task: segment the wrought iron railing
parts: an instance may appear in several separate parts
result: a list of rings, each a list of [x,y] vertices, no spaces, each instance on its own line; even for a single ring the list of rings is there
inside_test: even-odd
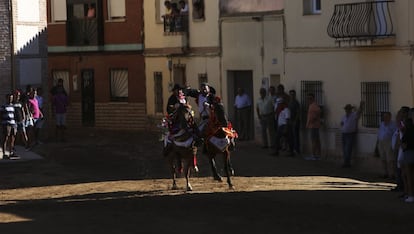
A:
[[[188,15],[181,15],[175,16],[169,15],[165,15],[163,16],[164,22],[164,32],[187,32],[188,30]]]
[[[75,46],[79,46],[98,45],[100,41],[99,35],[100,36],[98,24],[98,20],[96,18],[90,19],[77,19],[75,18],[67,21],[67,35],[68,45]]]
[[[384,82],[361,82],[361,98],[365,103],[364,108],[362,114],[362,126],[369,128],[378,128],[380,124],[382,114],[389,111],[390,101],[390,97],[389,82],[388,81]]]
[[[394,0],[389,1],[378,1],[342,4],[335,5],[334,12],[327,29],[328,35],[333,38],[338,39],[371,39],[385,37],[391,37],[395,36],[394,28],[392,20],[392,8]]]

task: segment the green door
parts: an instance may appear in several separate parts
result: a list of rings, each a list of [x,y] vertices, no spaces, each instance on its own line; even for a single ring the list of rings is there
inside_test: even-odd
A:
[[[95,124],[95,104],[94,83],[94,72],[91,68],[86,70],[82,70],[82,122],[83,126],[94,126]]]

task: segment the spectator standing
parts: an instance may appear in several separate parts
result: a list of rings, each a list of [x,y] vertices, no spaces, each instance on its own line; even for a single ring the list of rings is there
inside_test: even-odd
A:
[[[3,159],[9,159],[14,156],[13,155],[13,150],[15,141],[15,137],[17,129],[17,127],[15,119],[15,110],[13,102],[14,96],[13,98],[13,94],[7,94],[6,97],[5,104],[3,104],[0,108],[0,115],[1,119],[3,136],[2,149],[3,155]]]
[[[383,168],[383,178],[390,178],[395,179],[395,171],[396,163],[395,165],[396,160],[394,154],[392,146],[392,138],[394,133],[397,129],[397,126],[393,120],[392,122],[392,116],[390,112],[384,112],[382,116],[382,121],[381,121],[377,136],[378,141],[378,145],[377,145],[380,158],[382,162]]]
[[[289,91],[290,101],[288,107],[290,111],[291,116],[290,121],[290,135],[289,140],[291,141],[290,145],[292,145],[294,153],[299,154],[300,154],[301,150],[300,149],[300,106],[299,102],[296,97],[296,92],[295,90],[291,90]]]
[[[283,137],[286,139],[290,138],[289,137],[289,127],[290,117],[291,119],[290,111],[285,100],[282,98],[278,98],[279,101],[278,106],[279,110],[280,108],[280,112],[278,114],[278,118],[277,125],[278,125],[276,133],[275,148],[275,152],[271,154],[274,156],[278,156],[279,155],[279,151],[281,148],[281,138]],[[289,156],[293,156],[293,146],[289,144]]]
[[[273,104],[274,102],[273,117],[274,115],[273,122],[274,120],[273,126],[275,127],[274,131],[276,135],[277,127],[277,116],[275,110],[277,110],[277,101],[278,97],[277,95],[275,86],[270,86],[268,90],[269,94],[270,98],[271,97]],[[272,143],[273,145],[273,142]]]
[[[37,139],[36,144],[42,144],[42,142],[40,140],[40,132],[44,125],[45,121],[44,115],[42,115],[42,117],[38,120],[37,121],[35,125],[35,139]],[[38,102],[39,110],[42,112],[40,113],[44,113],[43,106],[44,108],[44,104],[43,91],[41,87],[39,87],[36,89],[36,93],[35,98],[36,98]]]
[[[188,15],[188,11],[189,11],[188,5],[184,0],[180,0],[179,3],[180,14],[183,15]]]
[[[277,97],[281,98],[286,102],[284,103],[289,103],[290,101],[290,96],[285,92],[285,88],[284,85],[280,84],[277,87],[277,91],[276,93]]]
[[[250,136],[250,127],[251,105],[251,101],[250,97],[246,94],[244,89],[242,88],[238,88],[236,97],[235,98],[235,105],[234,103],[236,113],[237,125],[236,123],[238,134],[239,132],[239,140],[249,140]]]
[[[266,89],[262,88],[260,90],[260,97],[257,102],[256,112],[260,121],[262,137],[262,148],[267,148],[269,147],[268,134],[270,138],[270,142],[272,145],[275,141],[274,111],[273,110],[274,104],[271,96],[266,94]]]
[[[15,118],[17,128],[16,131],[16,136],[19,137],[20,135],[21,140],[25,146],[26,149],[29,149],[29,144],[28,146],[29,140],[26,132],[26,128],[25,123],[27,111],[26,104],[21,101],[21,92],[17,90],[14,93],[14,98]]]
[[[167,0],[168,1],[164,1],[165,12],[165,16],[170,16],[172,13],[172,6],[171,1]]]
[[[59,92],[63,92],[66,96],[67,94],[67,93],[64,87],[64,80],[60,78],[57,80],[57,84],[50,90],[52,91],[50,91],[52,96]]]
[[[403,169],[402,167],[403,153],[403,149],[401,143],[401,139],[402,139],[405,128],[405,124],[404,123],[405,121],[408,117],[410,110],[411,109],[407,106],[402,106],[398,112],[396,118],[396,122],[397,128],[393,136],[393,142],[392,144],[394,148],[394,152],[396,160],[396,182],[397,186],[394,188],[390,190],[393,191],[397,191],[395,192],[404,191],[404,182],[402,173]]]
[[[269,95],[270,95],[274,103],[276,103],[278,97],[276,93],[276,90],[274,86],[270,86],[268,90],[269,91]]]
[[[175,17],[180,15],[180,10],[177,3],[173,2],[171,4],[171,15]]]
[[[401,145],[403,149],[403,156],[402,163],[404,183],[404,189],[406,197],[405,197],[404,201],[408,203],[414,203],[414,126],[412,118],[407,118],[405,122],[405,128],[403,136],[401,140]]]
[[[320,106],[316,103],[315,96],[313,93],[309,93],[308,95],[307,93],[307,100],[309,104],[307,116],[306,128],[309,130],[311,142],[312,153],[313,154],[309,157],[304,158],[307,160],[320,160],[321,152],[321,147],[319,129],[321,126],[321,110]]]
[[[90,19],[92,19],[96,17],[96,11],[94,5],[95,4],[88,4],[87,18]]]
[[[28,101],[29,111],[33,118],[34,126],[29,128],[29,133],[30,131],[29,138],[29,145],[32,146],[33,142],[35,145],[38,141],[38,132],[36,132],[36,125],[39,120],[43,119],[43,114],[40,109],[39,106],[39,104],[36,98],[36,90],[32,89],[31,89],[29,93],[29,99]]]
[[[55,133],[56,141],[65,141],[66,120],[66,116],[68,103],[68,99],[67,94],[66,96],[64,92],[59,92],[52,96],[52,105],[56,120],[56,128]]]
[[[363,107],[363,103],[362,101],[359,108],[356,112],[351,104],[345,105],[344,110],[345,110],[345,114],[342,118],[340,123],[341,127],[342,139],[343,161],[342,167],[346,168],[351,167],[351,161],[352,151],[357,133],[358,125],[358,121]]]

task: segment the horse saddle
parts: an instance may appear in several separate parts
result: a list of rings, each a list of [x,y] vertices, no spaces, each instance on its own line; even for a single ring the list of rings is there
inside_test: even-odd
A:
[[[189,147],[191,146],[194,139],[191,133],[183,129],[182,129],[176,133],[172,135],[172,139],[175,145],[181,147]]]
[[[228,137],[220,138],[215,136],[211,136],[213,137],[210,137],[209,142],[217,148],[218,150],[223,151],[225,150],[226,146],[230,144],[230,139]]]

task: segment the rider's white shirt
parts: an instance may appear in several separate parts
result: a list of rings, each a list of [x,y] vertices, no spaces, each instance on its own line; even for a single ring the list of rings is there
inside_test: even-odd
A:
[[[209,110],[205,105],[205,104],[207,101],[207,96],[205,96],[201,94],[200,94],[198,98],[198,105],[199,111],[201,116],[208,116],[209,114]]]

